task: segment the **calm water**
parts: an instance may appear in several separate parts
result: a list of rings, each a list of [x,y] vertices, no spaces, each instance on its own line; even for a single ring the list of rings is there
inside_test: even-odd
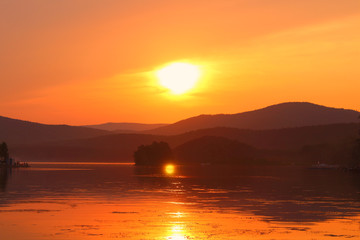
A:
[[[174,174],[165,174],[162,169],[133,167],[133,165],[107,164],[34,164],[28,169],[0,169],[0,240],[47,239],[153,239],[174,240],[197,239],[270,239],[307,239],[311,240],[336,239],[360,239],[360,174],[350,173],[333,170],[315,170],[290,167],[264,167],[260,168],[207,166],[195,167],[178,166]]]

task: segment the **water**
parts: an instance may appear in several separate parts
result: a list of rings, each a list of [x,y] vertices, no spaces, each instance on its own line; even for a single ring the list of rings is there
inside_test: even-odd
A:
[[[177,166],[173,174],[167,174],[160,168],[136,167],[130,164],[75,164],[67,163],[51,164],[34,164],[28,169],[0,169],[0,240],[49,239],[151,239],[174,240],[199,239],[245,239],[307,239],[311,240],[322,239],[360,239],[360,174],[330,170],[316,170],[293,167],[271,167]]]

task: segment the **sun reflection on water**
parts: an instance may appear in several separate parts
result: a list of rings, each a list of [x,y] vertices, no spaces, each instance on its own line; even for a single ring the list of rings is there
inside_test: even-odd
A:
[[[170,232],[171,235],[166,238],[168,240],[185,240],[190,239],[188,235],[187,235],[185,230],[183,226],[181,225],[176,224],[172,226]]]
[[[176,234],[168,237],[166,238],[169,240],[185,240],[190,239],[186,236],[184,236]]]

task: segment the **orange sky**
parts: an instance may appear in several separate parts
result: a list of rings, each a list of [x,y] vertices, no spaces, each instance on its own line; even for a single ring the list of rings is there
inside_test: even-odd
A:
[[[328,106],[349,108],[359,110],[360,68],[360,0],[352,0],[180,0],[101,0],[1,0],[0,5],[0,115],[45,123],[89,124],[105,122],[172,122],[203,113],[236,113],[286,101],[308,101]],[[204,74],[197,88],[187,94],[175,97],[158,85],[152,71],[163,65],[175,61],[186,61],[201,66]]]

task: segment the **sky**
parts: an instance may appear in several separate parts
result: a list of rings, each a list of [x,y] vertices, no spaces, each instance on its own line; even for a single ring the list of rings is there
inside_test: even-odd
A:
[[[328,106],[360,110],[360,30],[360,0],[153,0],[0,0],[0,115],[20,119],[50,124],[66,124],[77,125],[110,122],[170,123],[201,114],[236,113],[251,110],[283,102],[306,101]],[[184,62],[197,65],[202,71],[201,77],[195,88],[185,94],[175,95],[160,85],[154,73],[163,66],[173,62]]]

